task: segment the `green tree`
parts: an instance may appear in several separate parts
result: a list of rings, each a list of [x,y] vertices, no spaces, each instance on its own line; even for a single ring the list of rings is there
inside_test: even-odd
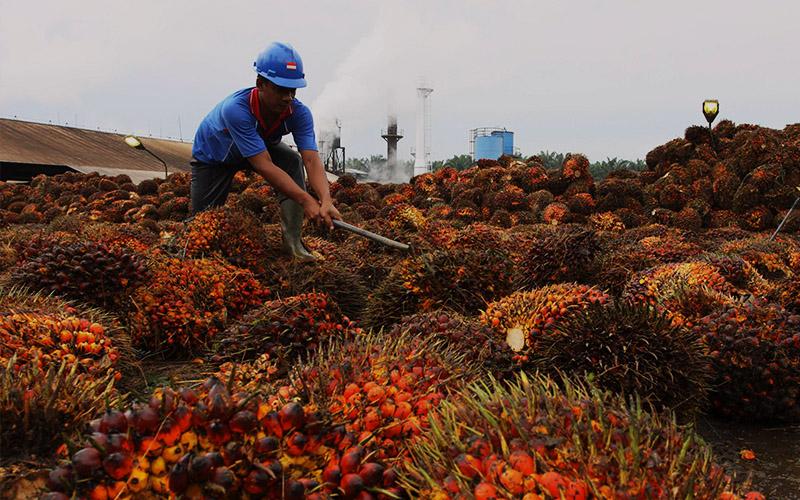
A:
[[[459,171],[464,170],[472,166],[474,163],[470,154],[462,154],[460,155],[456,155],[449,159],[444,161],[438,161],[432,162],[432,171],[438,170],[447,166],[449,166]]]

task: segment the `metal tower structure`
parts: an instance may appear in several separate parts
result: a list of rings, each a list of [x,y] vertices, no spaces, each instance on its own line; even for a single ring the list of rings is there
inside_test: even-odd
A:
[[[388,128],[382,131],[382,137],[387,143],[387,167],[388,171],[395,175],[397,168],[397,145],[399,140],[403,138],[403,131],[397,129],[397,118],[393,115],[389,115],[388,120]]]
[[[333,137],[331,146],[328,154],[325,158],[324,165],[326,170],[336,175],[343,175],[345,172],[345,148],[341,144],[341,123],[339,119],[336,119],[335,124],[336,122],[337,131]]]
[[[420,175],[429,172],[431,164],[430,159],[430,106],[429,95],[433,92],[433,88],[419,87],[417,91],[416,142],[414,169],[414,176]]]

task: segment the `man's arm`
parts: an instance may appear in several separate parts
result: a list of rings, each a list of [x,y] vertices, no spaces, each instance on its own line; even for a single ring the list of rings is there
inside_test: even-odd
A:
[[[336,208],[333,206],[329,188],[329,185],[319,153],[314,150],[301,150],[300,153],[308,175],[309,184],[317,195],[320,201],[320,215],[330,229],[334,229],[331,219],[337,219],[341,220],[341,216]]]
[[[295,183],[293,179],[284,171],[275,165],[272,161],[269,154],[266,150],[259,153],[254,156],[248,157],[248,160],[256,172],[260,174],[272,187],[303,206],[306,217],[317,223],[321,222],[320,203],[303,189]],[[330,195],[326,182],[325,188],[330,200]]]

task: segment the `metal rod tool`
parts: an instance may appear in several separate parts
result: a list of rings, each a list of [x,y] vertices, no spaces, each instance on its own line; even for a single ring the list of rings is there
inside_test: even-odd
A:
[[[377,234],[336,219],[333,219],[334,226],[364,237],[387,246],[406,251],[410,249],[409,245],[398,242]]]

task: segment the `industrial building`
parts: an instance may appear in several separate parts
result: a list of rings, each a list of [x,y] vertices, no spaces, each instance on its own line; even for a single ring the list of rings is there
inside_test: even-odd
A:
[[[111,176],[127,174],[135,184],[145,179],[165,177],[165,166],[145,151],[130,148],[124,141],[125,135],[63,126],[0,118],[0,181],[28,181],[39,174],[52,175],[68,172],[97,173]],[[190,170],[192,143],[152,138],[139,138],[146,148],[163,160],[169,173]]]
[[[490,127],[470,129],[470,153],[474,161],[482,159],[490,159],[495,160],[504,155],[512,155],[515,153],[514,144],[514,133],[504,128]]]

